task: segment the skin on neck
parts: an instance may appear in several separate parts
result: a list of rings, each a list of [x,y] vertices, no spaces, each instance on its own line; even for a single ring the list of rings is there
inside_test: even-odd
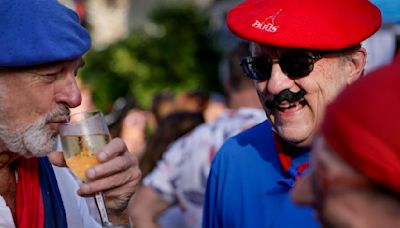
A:
[[[15,169],[13,165],[14,161],[21,156],[17,154],[4,149],[4,145],[0,142],[0,177],[1,175],[0,182],[0,194],[4,199],[7,205],[10,209],[15,223],[16,225],[16,212],[15,208],[16,190],[16,182]]]

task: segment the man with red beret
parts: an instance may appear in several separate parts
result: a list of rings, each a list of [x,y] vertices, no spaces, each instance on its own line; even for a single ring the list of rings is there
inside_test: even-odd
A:
[[[66,166],[62,153],[49,153],[55,150],[59,124],[69,120],[69,109],[78,106],[81,102],[81,95],[75,78],[78,70],[83,64],[82,56],[90,47],[89,33],[80,25],[77,14],[54,0],[3,0],[0,5],[0,173],[0,227],[52,227],[56,228],[69,227],[103,227],[89,216],[89,211],[84,199],[79,196],[92,196],[97,192],[102,192],[105,196],[110,218],[113,223],[121,224],[128,223],[128,217],[126,211],[127,205],[135,190],[140,174],[136,158],[128,152],[124,142],[119,139],[112,139],[97,156],[99,163],[86,171],[87,181],[79,187],[67,169],[53,166],[49,163]]]
[[[252,41],[252,56],[243,59],[241,65],[247,76],[254,80],[260,100],[263,105],[272,128],[265,122],[250,129],[232,138],[224,144],[214,159],[208,180],[203,218],[203,227],[318,227],[310,209],[296,206],[289,197],[289,192],[308,165],[310,147],[314,136],[320,125],[327,104],[333,100],[346,86],[352,83],[362,75],[367,55],[366,50],[359,44],[378,30],[381,24],[381,15],[378,8],[366,0],[332,0],[328,1],[312,0],[247,0],[231,10],[226,18],[229,29],[241,38]]]
[[[400,191],[400,122],[398,118],[400,114],[400,106],[396,104],[400,96],[398,86],[400,82],[400,55],[398,60],[391,65],[378,70],[350,86],[332,103],[328,106],[325,118],[322,125],[321,132],[314,142],[312,159],[313,165],[312,171],[297,185],[293,192],[292,196],[297,203],[314,207],[322,224],[328,227],[400,227],[400,201],[399,197]]]

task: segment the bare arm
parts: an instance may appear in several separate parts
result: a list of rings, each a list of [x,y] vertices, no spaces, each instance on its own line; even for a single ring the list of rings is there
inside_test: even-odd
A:
[[[130,201],[128,208],[128,212],[132,223],[135,228],[155,228],[161,226],[157,223],[157,219],[160,214],[171,206],[169,203],[162,199],[158,193],[154,189],[150,187],[142,186],[136,194],[135,198]]]

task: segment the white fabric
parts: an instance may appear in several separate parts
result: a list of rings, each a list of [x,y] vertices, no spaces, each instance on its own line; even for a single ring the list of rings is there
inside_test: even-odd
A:
[[[183,220],[182,213],[179,207],[178,206],[174,206],[170,208],[169,208],[161,214],[157,220],[161,228],[188,228],[185,224]]]
[[[90,215],[88,207],[86,203],[85,199],[77,195],[78,185],[74,178],[66,168],[61,168],[53,166],[64,205],[67,218],[68,227],[73,228],[101,228],[101,225],[94,220]],[[10,209],[6,204],[4,199],[0,194],[0,228],[15,228],[15,226]]]
[[[367,52],[367,59],[365,67],[365,73],[368,73],[374,70],[383,65],[389,64],[393,59],[395,55],[396,47],[396,32],[394,26],[386,26],[388,27],[383,27],[377,32],[372,36],[363,42],[362,41],[362,46],[366,48]]]
[[[217,120],[210,124],[203,124],[197,127],[188,134],[174,142],[164,154],[162,159],[157,165],[155,169],[147,176],[143,180],[144,185],[151,187],[166,201],[174,205],[178,205],[182,207],[182,214],[186,227],[194,228],[201,227],[202,213],[202,209],[206,184],[210,168],[211,161],[215,153],[227,138],[236,134],[265,120],[266,116],[263,110],[246,108],[242,108],[237,110],[227,110]]]
[[[53,166],[62,199],[63,199],[64,206],[67,218],[68,227],[73,228],[94,228],[98,227],[101,228],[101,225],[94,220],[90,215],[89,209],[85,199],[77,195],[78,188],[79,188],[78,184],[72,175],[67,168],[62,168]]]
[[[7,206],[5,201],[3,197],[0,194],[0,227],[3,228],[15,228],[15,227],[12,216],[11,211]]]

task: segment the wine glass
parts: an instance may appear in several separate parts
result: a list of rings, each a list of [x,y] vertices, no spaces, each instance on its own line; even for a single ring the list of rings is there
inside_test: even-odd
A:
[[[67,165],[74,175],[84,182],[86,180],[85,173],[87,169],[98,163],[95,154],[101,151],[101,150],[111,139],[107,125],[102,113],[99,111],[92,111],[90,112],[83,112],[71,115],[70,122],[61,124],[59,128],[63,150],[63,152]],[[130,227],[123,225],[113,225],[109,220],[105,203],[104,198],[101,192],[95,193],[95,199],[103,227]]]

